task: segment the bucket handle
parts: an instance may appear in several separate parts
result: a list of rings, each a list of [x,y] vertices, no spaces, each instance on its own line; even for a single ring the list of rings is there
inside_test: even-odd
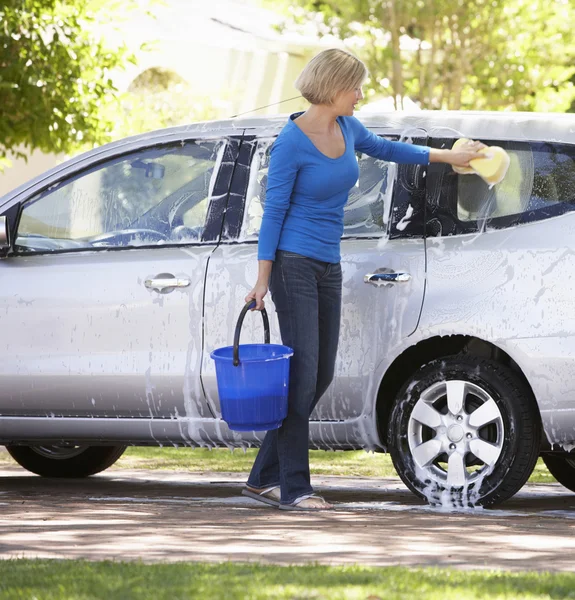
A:
[[[240,362],[239,357],[239,340],[243,321],[248,310],[256,306],[255,300],[251,300],[244,306],[239,316],[236,326],[233,345],[233,366],[239,366]],[[270,331],[268,315],[264,307],[261,311],[264,327],[264,344],[270,344]]]

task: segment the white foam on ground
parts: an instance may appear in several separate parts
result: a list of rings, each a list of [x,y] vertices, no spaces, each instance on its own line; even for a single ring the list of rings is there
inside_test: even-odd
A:
[[[399,504],[394,502],[362,502],[334,503],[335,510],[359,512],[368,511],[407,512],[417,512],[441,514],[458,514],[488,518],[527,517],[538,516],[542,517],[575,519],[575,511],[565,510],[530,511],[487,509],[480,507],[453,507]],[[254,499],[242,496],[236,496],[220,498],[208,497],[200,497],[188,498],[184,497],[156,498],[102,496],[100,497],[90,497],[89,501],[104,502],[146,504],[211,505],[217,505],[235,508],[272,508],[267,505]]]
[[[355,503],[338,503],[335,505],[337,509],[347,509],[355,511],[370,510],[383,510],[395,512],[422,512],[458,514],[463,514],[476,516],[497,517],[522,516],[532,516],[536,513],[488,509],[481,507],[457,507],[422,505],[404,505],[391,502],[357,502]]]
[[[541,516],[547,516],[563,518],[571,519],[575,519],[575,512],[566,510],[547,510],[536,513]]]
[[[120,502],[144,504],[179,504],[183,505],[200,504],[233,505],[231,506],[241,505],[256,506],[260,507],[264,504],[250,498],[241,496],[221,498],[205,497],[201,497],[187,498],[183,497],[161,498],[149,498],[127,497],[104,496],[100,497],[92,497],[88,498],[89,501],[104,502]]]

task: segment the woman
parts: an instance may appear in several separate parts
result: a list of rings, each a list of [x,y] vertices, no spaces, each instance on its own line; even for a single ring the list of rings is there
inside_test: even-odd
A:
[[[464,167],[473,159],[481,156],[477,152],[484,144],[469,142],[455,150],[440,150],[385,140],[368,131],[353,115],[354,107],[363,97],[361,87],[368,74],[364,64],[350,53],[337,49],[329,49],[320,53],[309,62],[296,81],[296,87],[311,105],[306,112],[292,115],[271,149],[265,207],[258,244],[258,280],[245,301],[256,300],[255,310],[262,310],[269,285],[277,312],[283,344],[294,348],[290,371],[288,413],[281,427],[267,433],[254,464],[243,494],[286,510],[318,510],[334,508],[322,498],[314,494],[310,483],[308,442],[310,414],[332,380],[339,337],[342,275],[340,263],[340,239],[343,232],[344,205],[360,174],[355,152],[360,151],[382,160],[411,164],[442,162]]]

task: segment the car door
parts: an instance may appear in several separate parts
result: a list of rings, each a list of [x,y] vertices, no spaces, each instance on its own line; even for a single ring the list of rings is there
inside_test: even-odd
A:
[[[200,384],[203,297],[207,263],[220,235],[231,170],[236,157],[238,142],[221,132],[152,146],[153,140],[142,147],[86,165],[83,169],[24,200],[19,198],[19,219],[12,251],[0,264],[0,308],[3,343],[0,348],[0,414],[4,416],[202,418],[211,416]],[[3,210],[14,213],[14,207],[4,206]]]
[[[423,234],[423,169],[398,165],[359,155],[360,179],[352,190],[345,212],[345,229],[342,242],[343,298],[340,342],[334,382],[312,415],[312,420],[340,421],[359,417],[377,393],[376,373],[383,360],[416,329],[422,304],[425,284],[425,256]],[[202,378],[210,406],[219,415],[219,405],[213,363],[207,359],[208,352],[215,347],[231,344],[237,315],[243,304],[243,299],[257,279],[257,241],[263,210],[270,148],[278,132],[269,130],[243,142],[239,163],[245,165],[241,181],[235,180],[235,208],[228,211],[226,218],[227,239],[215,250],[209,265],[206,285],[205,344]],[[241,340],[246,343],[263,340],[263,335],[258,316],[254,315],[244,326]],[[272,341],[280,342],[279,330],[272,300],[268,295],[266,302],[272,326]],[[370,275],[373,281],[367,284],[364,279]],[[375,132],[384,135],[383,129]]]

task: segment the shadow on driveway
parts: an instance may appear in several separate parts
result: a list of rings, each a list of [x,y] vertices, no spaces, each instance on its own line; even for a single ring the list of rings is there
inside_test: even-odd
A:
[[[335,511],[310,513],[280,511],[240,495],[245,474],[113,470],[85,480],[42,479],[17,468],[0,469],[0,552],[2,557],[41,557],[161,561],[222,561],[229,560],[292,564],[308,563],[425,566],[453,566],[461,568],[493,568],[519,570],[572,571],[575,560],[575,495],[557,484],[527,486],[516,497],[496,509],[446,513],[424,505],[396,479],[377,480],[364,478],[314,477],[314,486],[338,507]]]

